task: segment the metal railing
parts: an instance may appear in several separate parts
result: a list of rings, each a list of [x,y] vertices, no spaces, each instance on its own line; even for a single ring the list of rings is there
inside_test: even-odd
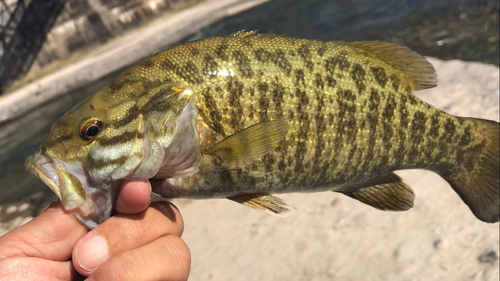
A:
[[[64,7],[66,0],[16,0],[0,0],[0,95],[10,83],[26,74],[30,68],[47,37],[47,34],[50,30]]]

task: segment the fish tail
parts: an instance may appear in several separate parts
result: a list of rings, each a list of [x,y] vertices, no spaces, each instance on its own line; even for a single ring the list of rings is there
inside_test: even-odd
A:
[[[485,222],[492,223],[499,222],[500,212],[500,163],[500,124],[494,121],[472,118],[466,118],[467,122],[471,122],[474,128],[478,129],[479,133],[475,135],[474,145],[468,147],[466,160],[462,163],[458,163],[460,166],[456,172],[443,176],[469,207],[476,217]]]

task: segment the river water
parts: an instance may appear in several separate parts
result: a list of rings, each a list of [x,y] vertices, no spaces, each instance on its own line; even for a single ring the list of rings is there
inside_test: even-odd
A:
[[[436,57],[446,60],[457,59],[499,64],[499,4],[498,0],[313,0],[274,0],[240,14],[220,21],[199,31],[190,40],[226,35],[241,30],[260,30],[260,33],[273,33],[306,38],[353,41],[366,40],[376,40],[392,42],[407,46],[424,55]],[[55,198],[51,191],[39,180],[24,169],[24,161],[41,143],[56,120],[81,100],[108,83],[124,69],[122,69],[87,85],[67,93],[34,109],[20,118],[0,126],[0,204],[12,201],[41,191],[48,199]]]

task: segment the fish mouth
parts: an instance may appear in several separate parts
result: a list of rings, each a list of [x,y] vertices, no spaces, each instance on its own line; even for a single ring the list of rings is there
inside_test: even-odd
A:
[[[28,157],[25,164],[26,169],[40,179],[60,198],[59,182],[59,178],[52,164],[53,160],[49,157],[48,157],[38,152]]]
[[[85,189],[88,185],[88,178],[81,165],[76,161],[67,163],[38,151],[36,153],[28,157],[25,164],[27,170],[39,178],[56,194],[63,204],[66,210],[74,209],[83,204],[86,200]]]

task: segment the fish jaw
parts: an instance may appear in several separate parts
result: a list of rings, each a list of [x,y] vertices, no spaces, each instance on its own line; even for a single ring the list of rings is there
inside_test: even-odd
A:
[[[104,186],[94,187],[90,184],[90,180],[88,175],[83,168],[80,161],[64,162],[48,154],[38,151],[27,158],[25,165],[27,170],[39,178],[56,194],[66,210],[73,214],[73,215],[90,229],[94,228],[105,220],[110,217],[113,204],[115,200],[118,186],[114,184]]]
[[[27,170],[42,180],[56,194],[63,204],[66,210],[70,210],[78,207],[86,201],[85,187],[88,186],[88,178],[78,162],[65,163],[56,158],[54,158],[47,154],[37,151],[36,153],[28,158],[25,165]]]

